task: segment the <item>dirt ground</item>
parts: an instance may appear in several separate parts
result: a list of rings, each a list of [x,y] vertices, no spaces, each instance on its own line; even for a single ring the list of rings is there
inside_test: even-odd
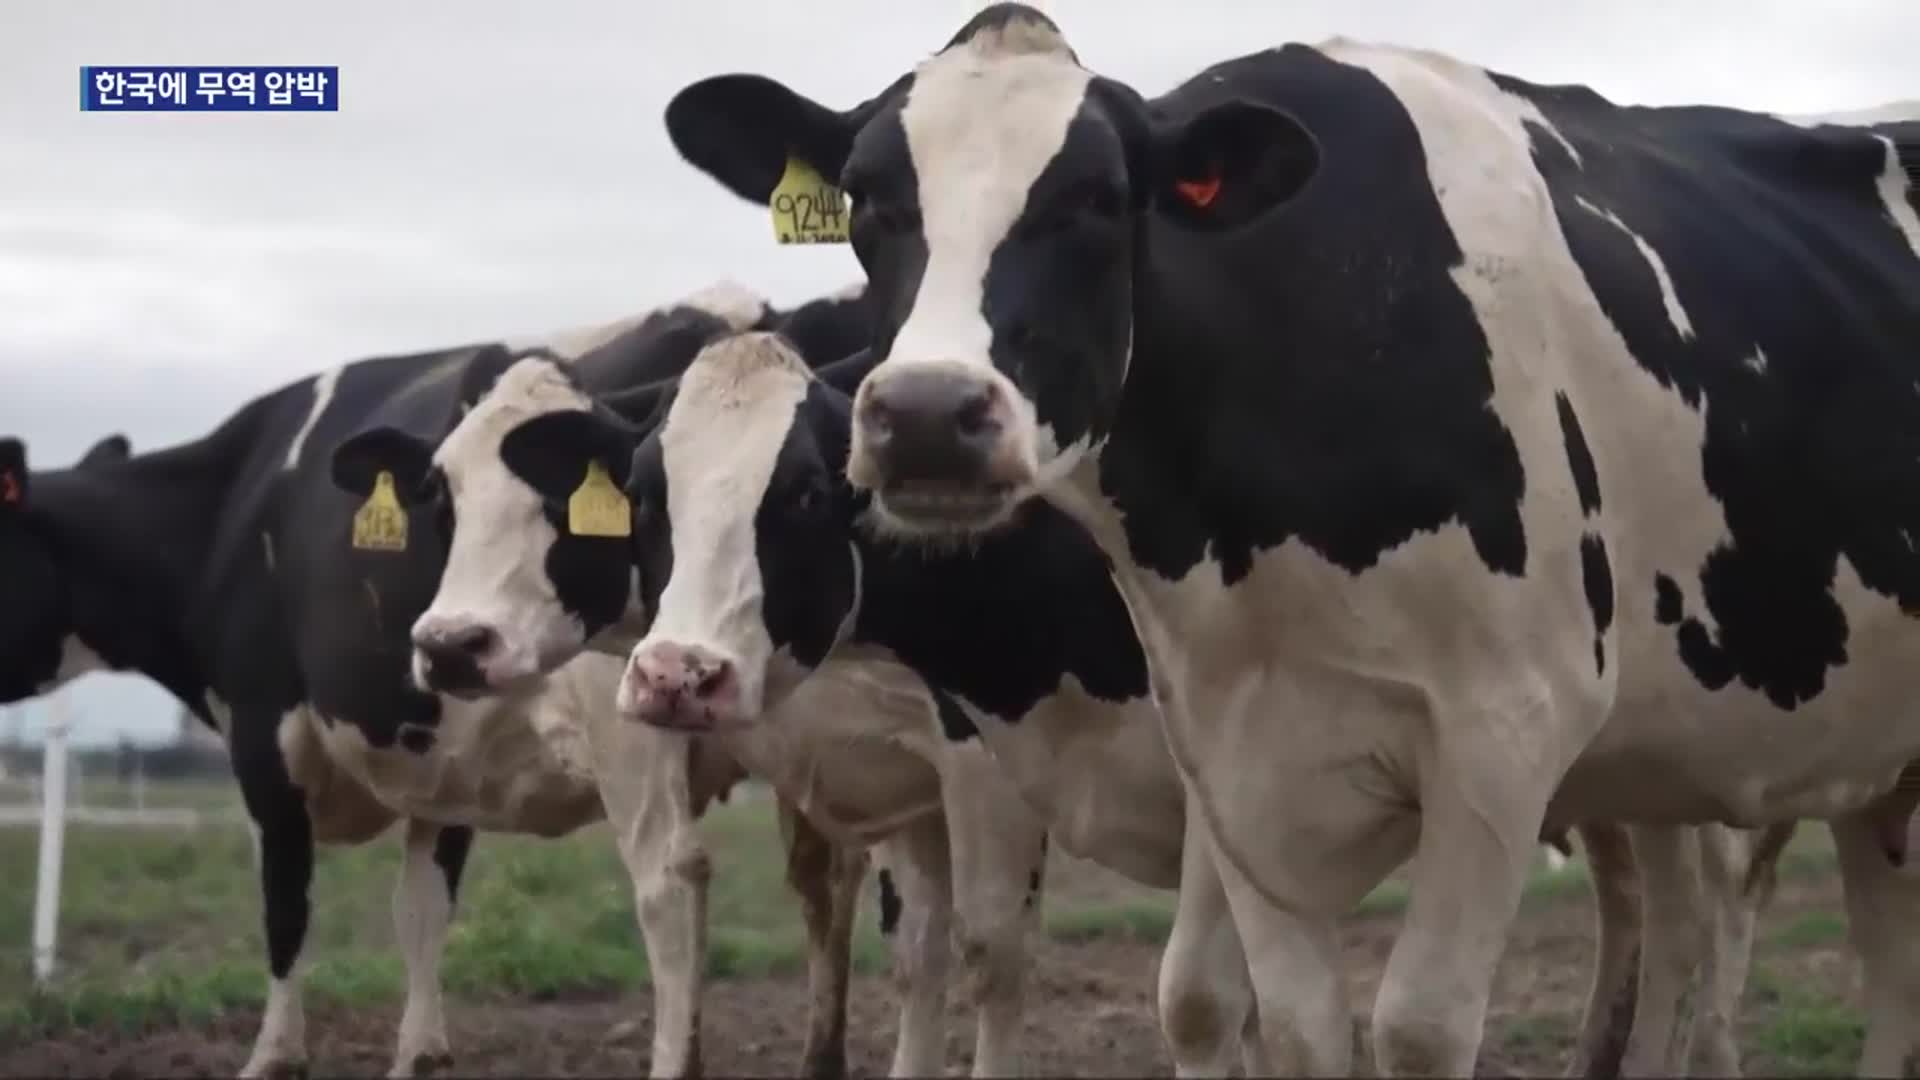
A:
[[[1169,1067],[1154,1017],[1152,996],[1158,947],[1116,942],[1065,944],[1049,941],[1039,945],[1026,1008],[1029,1068],[1036,1076],[1161,1073]],[[631,1075],[644,1072],[650,1027],[648,998],[642,993],[618,1000],[526,1002],[449,1002],[449,1024],[458,1075]],[[1589,900],[1581,893],[1567,900],[1528,905],[1500,969],[1480,1070],[1486,1075],[1552,1075],[1564,1068],[1589,976],[1592,929]],[[80,1034],[0,1050],[0,1076],[231,1075],[243,1063],[259,1014],[241,1010],[207,1029],[156,1030],[135,1036]],[[715,1075],[780,1075],[798,1067],[806,1003],[800,978],[713,981],[705,1007],[704,1038],[707,1069]],[[1810,913],[1834,911],[1836,884],[1824,879],[1783,884],[1756,944],[1756,971],[1839,1000],[1854,1000],[1851,966],[1839,942],[1787,952],[1768,943],[1775,934]],[[354,1011],[321,1005],[309,1009],[309,1043],[314,1075],[382,1074],[388,1066],[398,1007]],[[850,1057],[856,1075],[882,1074],[889,1061],[894,1022],[891,987],[883,976],[860,977],[851,1000]],[[1365,1016],[1399,921],[1397,917],[1355,919],[1346,934],[1356,1016]],[[956,1001],[948,1036],[950,1073],[964,1069],[971,1056],[972,1027],[967,1009]],[[1743,1018],[1743,1044],[1769,1020],[1769,1007],[1750,982]]]

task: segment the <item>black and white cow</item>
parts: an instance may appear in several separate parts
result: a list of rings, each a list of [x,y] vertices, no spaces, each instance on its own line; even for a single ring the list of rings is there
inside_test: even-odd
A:
[[[1022,5],[994,4],[871,100],[839,112],[761,76],[721,75],[682,90],[665,119],[682,155],[745,199],[764,202],[791,153],[844,186],[877,311],[876,366],[857,391],[849,472],[890,532],[948,537],[1000,528],[1035,494],[1068,510],[1108,552],[1149,656],[1169,744],[1204,824],[1251,967],[1265,1033],[1282,1071],[1345,1072],[1351,1057],[1335,920],[1391,868],[1412,856],[1413,898],[1372,1013],[1376,1059],[1385,1071],[1463,1074],[1474,1066],[1492,976],[1537,834],[1573,822],[1832,822],[1867,980],[1867,1071],[1920,1066],[1920,879],[1899,875],[1882,840],[1906,814],[1895,780],[1920,751],[1920,710],[1905,680],[1920,600],[1920,265],[1920,123],[1806,127],[1735,109],[1620,107],[1583,87],[1535,85],[1433,53],[1340,40],[1268,50],[1219,63],[1154,100],[1085,68],[1050,19]],[[1683,922],[1648,952],[1694,978],[1707,935]],[[1651,1042],[1637,1068],[1676,1069]]]
[[[692,754],[684,740],[649,734],[613,719],[609,704],[623,663],[589,656],[509,697],[466,702],[408,685],[409,628],[439,584],[448,506],[438,503],[407,515],[403,550],[354,551],[348,538],[376,471],[324,452],[345,435],[374,424],[436,440],[485,394],[515,353],[500,345],[364,360],[292,384],[249,403],[205,439],[129,458],[123,440],[109,440],[74,469],[30,472],[21,441],[0,443],[0,702],[33,697],[93,668],[143,672],[223,733],[256,835],[270,985],[264,1022],[244,1073],[300,1070],[306,1057],[299,977],[315,843],[363,843],[406,817],[406,857],[395,895],[395,922],[409,981],[394,1070],[430,1068],[448,1060],[437,969],[473,828],[556,835],[607,815],[616,821],[656,979],[655,1073],[698,1069],[697,1012],[707,861],[691,819],[738,774],[726,761]],[[583,385],[676,374],[712,336],[752,326],[781,326],[839,356],[863,319],[836,315],[841,299],[778,313],[746,289],[724,284],[645,316],[555,341],[557,351],[589,350],[571,366]],[[627,767],[596,778],[593,761],[619,758]]]
[[[959,548],[900,544],[861,527],[870,501],[841,480],[852,428],[851,402],[831,384],[836,366],[817,378],[775,334],[724,337],[705,348],[641,430],[594,411],[563,410],[529,420],[510,435],[525,472],[557,500],[585,467],[584,447],[613,459],[632,446],[633,554],[653,628],[633,651],[619,701],[626,716],[677,730],[728,731],[761,721],[790,727],[810,720],[784,702],[830,660],[878,658],[908,666],[936,690],[944,734],[959,743],[981,735],[1062,847],[1152,887],[1180,887],[1175,924],[1159,973],[1159,1012],[1180,1074],[1216,1074],[1228,1068],[1251,1003],[1242,953],[1203,843],[1189,843],[1182,787],[1149,696],[1146,662],[1104,555],[1064,514],[1040,501],[1023,505],[1008,528]],[[1744,982],[1753,917],[1766,891],[1747,887],[1755,855],[1763,883],[1776,853],[1754,853],[1746,832],[1709,826],[1681,839],[1702,844],[1714,940],[1712,992],[1692,1019],[1708,1074],[1737,1075],[1739,1061],[1730,1030]],[[1598,902],[1600,950],[1577,1072],[1612,1074],[1627,1036],[1641,918],[1642,893],[1623,830],[1597,824],[1582,827]],[[1672,918],[1687,894],[1655,880],[1644,899],[1654,918]],[[1250,1076],[1267,1073],[1257,1052],[1246,1058]]]
[[[831,669],[795,694],[785,710],[807,721],[772,730],[687,740],[768,783],[827,839],[807,876],[794,866],[813,954],[834,954],[840,966],[816,965],[810,988],[816,1023],[843,1015],[847,988],[846,947],[869,846],[875,846],[908,901],[893,937],[901,1010],[892,1069],[895,1075],[927,1075],[944,1069],[944,995],[952,941],[958,941],[977,1018],[973,1070],[983,1076],[1018,1071],[1027,940],[1038,920],[1046,830],[978,740],[954,742],[942,734],[939,705],[922,680],[898,663],[868,663]],[[420,686],[466,695],[511,695],[588,649],[623,657],[651,619],[640,588],[653,571],[635,565],[626,544],[575,533],[568,507],[593,462],[624,483],[635,442],[673,386],[640,379],[615,387],[588,385],[548,356],[533,353],[511,364],[492,389],[440,443],[372,429],[341,444],[336,455],[429,479],[412,497],[446,502],[454,526],[440,587],[413,625],[413,676]],[[532,422],[554,416],[603,418],[582,429],[590,441],[548,447],[517,434]],[[728,513],[733,497],[720,487],[682,491],[681,513],[696,514],[710,499],[717,513]],[[757,430],[724,416],[715,431],[723,438],[755,439]],[[857,379],[864,365],[858,355],[835,367]]]

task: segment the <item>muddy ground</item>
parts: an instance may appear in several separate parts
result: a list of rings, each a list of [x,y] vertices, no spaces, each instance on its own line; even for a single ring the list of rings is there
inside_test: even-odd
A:
[[[1168,1066],[1151,1006],[1158,947],[1110,940],[1076,944],[1040,943],[1026,1009],[1029,1068],[1036,1075],[1108,1075],[1164,1071]],[[460,1076],[644,1074],[650,1025],[646,994],[612,1000],[449,1002],[449,1030]],[[1528,903],[1501,967],[1481,1065],[1487,1075],[1554,1075],[1565,1067],[1589,975],[1592,934],[1588,897],[1579,891],[1569,898]],[[1850,958],[1832,934],[1807,934],[1837,911],[1837,884],[1825,875],[1786,883],[1765,917],[1741,1021],[1749,1073],[1804,1071],[1810,1063],[1768,1056],[1780,1030],[1796,1022],[1793,1002],[1817,999],[1843,1007],[1858,1000]],[[243,1062],[258,1021],[257,1011],[235,1011],[207,1029],[156,1030],[137,1035],[78,1034],[0,1049],[0,1076],[231,1075]],[[709,1073],[779,1075],[797,1068],[805,1020],[804,984],[799,978],[722,980],[711,984],[704,1017],[705,1055]],[[309,1042],[314,1075],[380,1074],[388,1067],[398,1007],[351,1010],[319,1004],[309,1007]],[[851,1004],[850,1062],[856,1074],[881,1074],[889,1062],[894,1022],[891,987],[882,975],[858,979]],[[1397,915],[1356,919],[1346,932],[1356,1016],[1365,1016],[1399,921]],[[949,1072],[964,1070],[971,1055],[972,1027],[967,1008],[955,1001],[949,1033]],[[1790,985],[1791,1002],[1769,987]]]

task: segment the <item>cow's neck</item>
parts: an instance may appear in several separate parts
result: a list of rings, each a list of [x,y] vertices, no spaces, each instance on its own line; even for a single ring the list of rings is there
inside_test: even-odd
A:
[[[204,717],[204,677],[188,631],[190,598],[213,540],[230,468],[217,441],[212,438],[115,463],[51,472],[34,478],[37,515],[49,527],[67,564],[70,609],[79,638],[113,670],[137,672],[155,680]]]

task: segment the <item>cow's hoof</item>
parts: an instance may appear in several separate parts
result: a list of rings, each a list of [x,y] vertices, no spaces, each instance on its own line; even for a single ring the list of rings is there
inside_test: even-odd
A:
[[[427,1077],[444,1074],[450,1071],[454,1061],[452,1053],[446,1051],[418,1053],[404,1068],[396,1068],[392,1075],[398,1077]]]

